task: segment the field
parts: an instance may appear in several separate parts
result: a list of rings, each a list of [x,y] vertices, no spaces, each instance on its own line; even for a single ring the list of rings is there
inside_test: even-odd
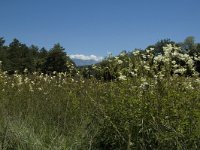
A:
[[[116,66],[113,62],[116,62],[118,67],[123,72],[116,72],[117,79],[108,81],[96,79],[95,77],[85,78],[77,73],[77,76],[71,76],[65,73],[55,73],[51,75],[47,75],[36,72],[32,74],[26,73],[9,75],[1,70],[0,76],[0,149],[48,150],[53,149],[57,150],[74,149],[86,150],[99,149],[105,150],[114,149],[177,149],[200,149],[200,82],[199,75],[195,72],[190,58],[188,56],[185,66],[177,64],[178,60],[174,58],[186,59],[185,55],[177,54],[178,50],[170,45],[165,48],[165,54],[153,57],[154,65],[151,64],[151,53],[147,51],[147,54],[142,56],[148,58],[145,62],[140,60],[138,52],[134,52],[134,59],[128,59],[129,63],[129,68],[122,69],[123,65],[126,59],[123,53],[119,58],[117,57],[112,60],[112,64],[108,70],[112,70]],[[93,69],[101,69],[93,65]],[[184,74],[189,72],[189,77]],[[170,74],[173,68],[174,74]],[[162,65],[155,65],[159,63]]]

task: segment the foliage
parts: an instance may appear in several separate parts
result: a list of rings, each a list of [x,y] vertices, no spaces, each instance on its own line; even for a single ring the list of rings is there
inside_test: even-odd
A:
[[[4,45],[5,41],[3,38],[0,38],[0,61],[2,61],[2,69],[9,72],[9,74],[12,74],[16,71],[20,73],[23,73],[26,68],[27,72],[31,73],[35,71],[46,73],[52,73],[53,71],[62,72],[66,72],[70,73],[71,72],[75,72],[75,66],[74,62],[69,58],[64,50],[65,49],[59,45],[61,44],[55,44],[53,48],[49,51],[44,48],[39,49],[37,46],[33,45],[32,44],[29,48],[26,44],[22,44],[19,40],[15,39],[7,46]],[[74,67],[68,67],[69,64],[73,65]]]
[[[72,64],[73,66],[74,64],[66,54],[64,51],[64,48],[59,45],[61,44],[55,44],[54,46],[49,52],[47,56],[46,61],[45,60],[42,70],[43,68],[43,72],[47,73],[56,71],[57,72],[64,72],[68,71],[68,73],[70,68],[68,68],[67,63],[68,62]]]
[[[21,44],[17,39],[14,39],[12,43],[11,42],[7,50],[7,59],[9,63],[7,65],[7,71],[11,72],[9,73],[14,73],[16,70],[20,72],[23,72],[25,68],[29,70],[29,71],[33,71],[34,67],[32,64],[33,64],[33,57],[32,59],[31,54],[28,48],[25,44]]]

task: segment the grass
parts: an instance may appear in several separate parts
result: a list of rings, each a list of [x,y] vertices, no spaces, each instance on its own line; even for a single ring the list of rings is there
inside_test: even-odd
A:
[[[29,76],[27,75],[15,75],[11,77],[1,73],[0,82],[0,149],[56,149],[152,149],[198,149],[200,146],[200,110],[200,96],[199,92],[200,86],[196,78],[176,77],[171,77],[167,79],[158,80],[151,78],[146,79],[147,84],[143,85],[141,78],[134,78],[124,81],[104,82],[93,79],[83,80],[81,79],[77,80],[67,77],[53,77],[37,74]],[[191,84],[191,89],[188,85]]]

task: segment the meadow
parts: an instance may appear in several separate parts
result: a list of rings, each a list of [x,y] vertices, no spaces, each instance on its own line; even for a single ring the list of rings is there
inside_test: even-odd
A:
[[[50,75],[37,72],[29,73],[25,70],[23,74],[16,73],[10,76],[5,72],[0,70],[0,149],[5,150],[9,149],[16,150],[20,149],[25,150],[93,150],[109,150],[152,149],[200,149],[200,82],[199,73],[195,71],[194,65],[194,61],[200,61],[200,56],[189,57],[191,56],[181,53],[180,48],[172,45],[167,45],[164,49],[164,54],[154,55],[152,49],[146,50],[146,54],[135,50],[130,58],[122,52],[118,57],[109,58],[109,65],[103,67],[96,65],[92,65],[92,71],[96,73],[88,78],[83,77],[78,70],[75,76],[67,73],[54,73]],[[97,77],[101,75],[103,69],[108,74],[113,76],[113,80],[106,81]]]

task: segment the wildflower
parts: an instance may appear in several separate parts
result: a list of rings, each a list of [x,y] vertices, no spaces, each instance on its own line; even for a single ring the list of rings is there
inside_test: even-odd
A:
[[[26,67],[24,70],[24,73],[27,73],[28,71],[28,69]]]
[[[197,71],[193,71],[193,76],[195,77],[199,77],[200,75]]]
[[[29,84],[29,90],[30,92],[34,92],[33,88],[31,84]]]
[[[200,84],[200,79],[198,78],[194,81],[196,81],[196,83]]]
[[[175,50],[172,54],[172,56],[179,56],[179,53],[176,51]]]
[[[176,62],[177,61],[172,61],[172,65],[173,63],[175,66]]]
[[[43,77],[42,75],[41,77],[46,83],[48,79],[48,77],[47,76]]]
[[[184,61],[186,61],[191,57],[187,54],[179,54],[179,58]]]
[[[188,89],[193,90],[195,88],[193,87],[191,82],[186,82],[188,83],[184,83],[185,88]]]
[[[28,83],[29,79],[30,78],[26,77],[25,76],[24,83]]]
[[[194,64],[192,59],[190,59],[187,61],[187,65],[188,64],[190,68],[192,68]]]
[[[13,84],[12,82],[11,87],[14,88],[15,86],[14,82]]]
[[[154,51],[154,47],[153,49],[151,46],[150,51]]]
[[[168,63],[170,62],[170,59],[168,57],[164,57],[163,62]]]
[[[144,89],[142,90],[147,90],[147,89],[149,86],[148,82],[144,81],[146,82],[142,82],[142,85],[141,83],[140,88]]]
[[[194,60],[199,61],[200,61],[200,57],[196,57],[198,56],[194,57]]]
[[[137,76],[137,74],[133,72],[130,72],[130,73],[132,77]]]
[[[79,75],[80,73],[80,71],[77,71],[76,74]]]
[[[146,82],[146,78],[143,78],[142,76],[141,81],[142,82]]]
[[[117,78],[120,80],[127,80],[125,75],[122,75],[121,71],[119,74],[121,75]]]
[[[164,79],[162,78],[166,75],[162,74],[162,72],[160,72],[156,75],[158,75],[159,79]]]
[[[154,62],[158,62],[162,61],[163,58],[162,55],[157,55],[159,56],[154,57]]]
[[[120,59],[118,58],[120,57],[115,57],[116,60]]]
[[[178,68],[180,66],[176,64],[172,66],[175,68]]]
[[[35,85],[35,82],[33,81],[30,82],[32,83],[30,84]]]
[[[135,56],[139,55],[140,51],[138,50],[137,50],[133,52],[134,57]]]
[[[121,60],[119,60],[117,61],[119,65],[123,63],[123,61]]]
[[[145,59],[147,58],[146,55],[142,54],[142,58]]]
[[[171,53],[173,48],[171,44],[167,44],[167,45],[163,47],[163,49],[165,56],[169,56]]]
[[[9,72],[5,71],[4,70],[3,75],[7,75],[7,73]]]
[[[132,68],[133,66],[133,64],[131,63],[129,63],[129,68]]]
[[[154,75],[154,78],[157,79],[158,77],[158,75]]]
[[[22,81],[22,76],[20,74],[17,79],[18,79],[18,84],[17,82],[18,86],[19,86],[23,84]]]
[[[42,91],[42,88],[40,87],[37,89],[40,91]]]
[[[0,71],[2,66],[2,61],[0,61]]]
[[[188,54],[183,54],[183,56],[186,60],[187,59],[190,57]]]
[[[127,54],[125,52],[121,52],[120,55],[121,56],[125,56]]]
[[[180,69],[176,69],[174,72],[174,73],[178,73],[183,74],[187,71],[186,70],[185,68],[178,68]]]
[[[92,65],[92,68],[95,69],[96,69],[96,65]]]
[[[149,53],[150,53],[150,50],[147,49],[146,52]]]
[[[150,71],[150,67],[146,65],[144,65],[144,69],[148,71]]]
[[[37,72],[33,72],[33,75],[37,75]]]
[[[151,55],[148,54],[147,56],[146,54],[147,58],[150,58]]]

